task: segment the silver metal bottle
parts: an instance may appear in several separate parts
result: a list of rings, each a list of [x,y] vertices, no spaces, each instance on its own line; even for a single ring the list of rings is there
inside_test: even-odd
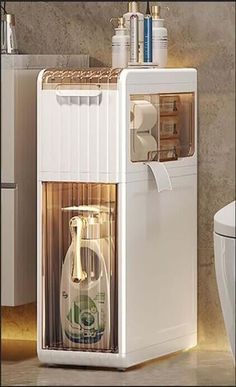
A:
[[[138,63],[139,59],[139,31],[138,20],[138,16],[137,14],[133,14],[130,18],[130,62],[133,63]]]

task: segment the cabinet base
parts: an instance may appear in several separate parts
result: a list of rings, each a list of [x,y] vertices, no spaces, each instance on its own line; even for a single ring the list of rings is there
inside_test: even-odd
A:
[[[130,367],[141,363],[179,351],[189,349],[193,347],[197,344],[197,333],[192,333],[192,334],[174,339],[145,348],[140,349],[129,353],[120,354],[106,353],[94,353],[57,350],[51,350],[38,348],[38,357],[41,362],[53,365],[92,366],[93,367],[116,368],[120,371],[124,371]]]

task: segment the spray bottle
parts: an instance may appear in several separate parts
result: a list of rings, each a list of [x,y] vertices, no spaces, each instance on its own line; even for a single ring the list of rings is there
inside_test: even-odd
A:
[[[127,29],[124,25],[124,21],[123,17],[119,18],[112,18],[110,21],[112,24],[115,20],[117,23],[117,28],[115,28],[115,34],[112,38],[112,68],[125,68],[128,66],[128,62],[130,53],[130,39],[129,34]]]
[[[128,12],[123,15],[123,16],[125,23],[125,27],[127,28],[129,35],[130,33],[130,21],[131,15],[137,15],[138,19],[138,31],[139,57],[139,62],[143,62],[144,39],[144,18],[143,14],[139,12],[139,5],[137,1],[130,1],[128,5]]]
[[[164,26],[164,19],[161,19],[161,14],[160,16],[161,7],[159,6],[155,5],[151,7],[152,20],[153,26],[152,36],[153,46],[153,64],[157,65],[160,67],[166,67],[167,63],[168,41],[168,37],[167,30]],[[167,9],[169,10],[168,6]]]

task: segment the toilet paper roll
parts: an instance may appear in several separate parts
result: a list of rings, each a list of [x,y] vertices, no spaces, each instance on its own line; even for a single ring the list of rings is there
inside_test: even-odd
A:
[[[164,164],[160,162],[156,161],[152,161],[154,162],[149,162],[145,163],[151,170],[155,179],[158,192],[160,192],[166,190],[172,190],[172,186],[169,174]]]
[[[137,160],[142,161],[148,160],[148,152],[157,150],[157,143],[154,137],[148,133],[144,133],[142,134],[137,134],[136,140],[135,143],[135,155]]]
[[[133,101],[133,105],[132,109],[134,116],[133,128],[141,131],[142,130],[150,130],[153,128],[157,121],[157,110],[153,104],[147,101],[143,100],[135,100],[137,101]]]

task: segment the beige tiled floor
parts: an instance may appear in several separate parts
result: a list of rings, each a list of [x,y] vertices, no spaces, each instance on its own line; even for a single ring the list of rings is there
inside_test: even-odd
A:
[[[30,359],[20,360],[3,361],[2,366],[2,386],[71,386],[75,385],[80,386],[169,386],[235,386],[235,370],[231,354],[228,352],[220,352],[189,350],[191,351],[179,353],[135,367],[125,372],[120,372],[116,370],[108,370],[86,368],[58,367],[48,367],[39,363],[36,357]]]

